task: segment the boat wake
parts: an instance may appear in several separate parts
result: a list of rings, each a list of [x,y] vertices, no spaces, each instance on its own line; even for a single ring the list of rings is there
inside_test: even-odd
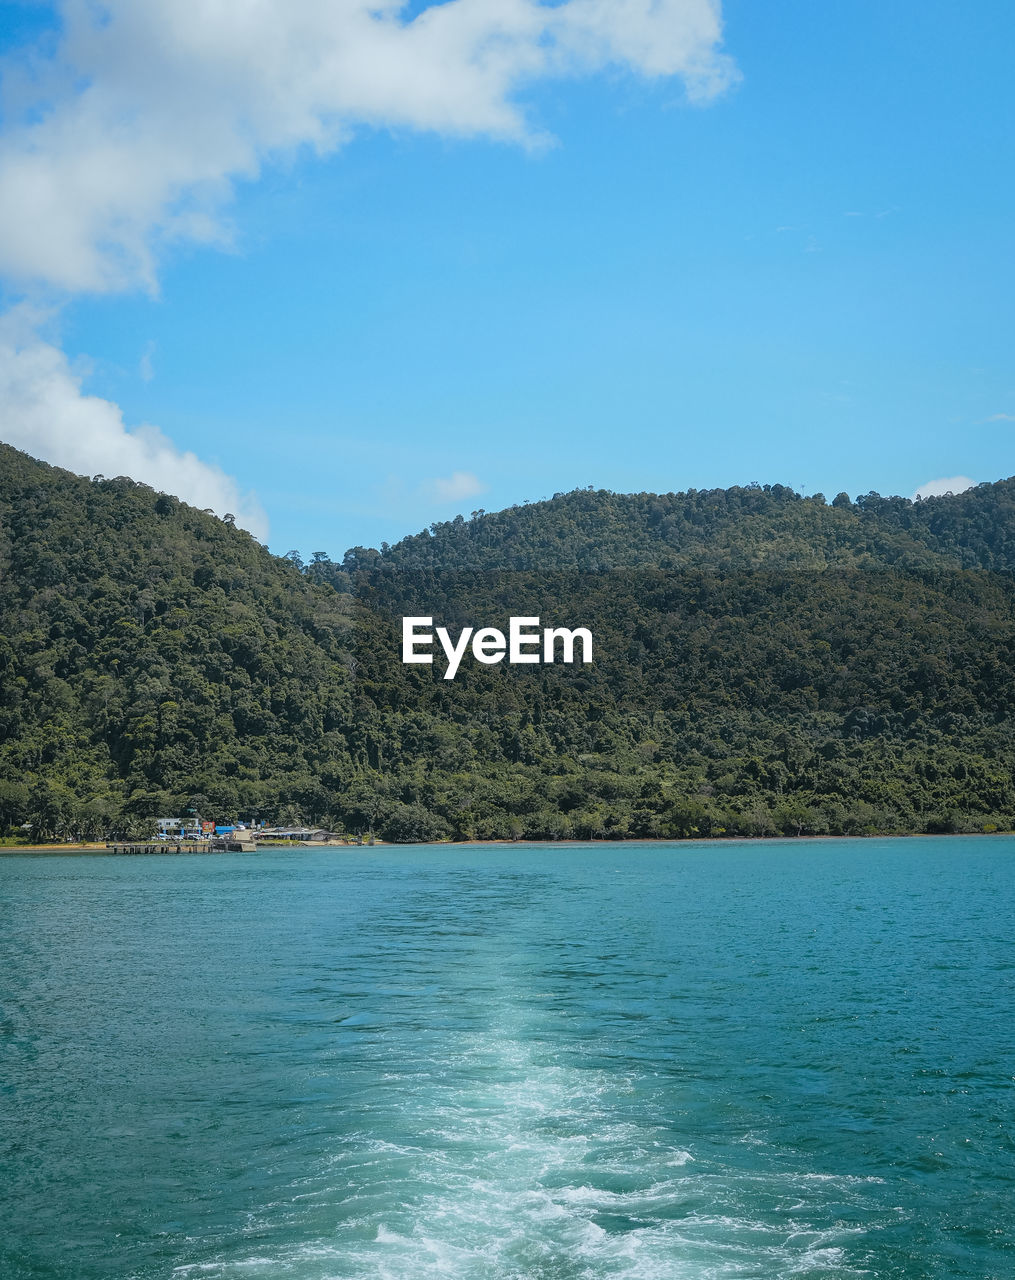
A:
[[[731,1164],[728,1138],[714,1144],[681,1137],[679,1089],[667,1075],[592,1064],[588,1047],[573,1043],[564,1051],[531,1023],[502,1021],[498,1028],[461,1034],[448,1055],[383,1073],[366,1106],[372,1124],[347,1132],[323,1167],[293,1187],[290,1203],[266,1205],[249,1222],[249,1236],[270,1235],[280,1213],[292,1245],[267,1257],[259,1245],[241,1256],[178,1266],[174,1277],[295,1277],[299,1280],[446,1277],[467,1280],[718,1280],[736,1277],[845,1277],[865,1275],[863,1238],[884,1214],[870,1194],[878,1179],[841,1177],[812,1170],[768,1167],[756,1144],[741,1144],[750,1160]]]

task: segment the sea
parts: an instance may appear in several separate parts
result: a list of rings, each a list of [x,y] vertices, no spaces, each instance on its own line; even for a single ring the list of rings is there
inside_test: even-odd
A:
[[[830,1280],[850,1277],[1012,1280],[1015,1266],[1015,838],[932,838],[700,843],[376,847],[185,856],[0,857],[0,1275],[6,1280],[597,1280]]]

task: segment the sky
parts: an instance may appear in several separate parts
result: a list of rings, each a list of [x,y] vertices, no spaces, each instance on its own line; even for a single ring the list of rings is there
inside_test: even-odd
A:
[[[437,5],[366,0],[66,0],[0,4],[0,439],[80,474],[128,475],[237,520],[278,553],[376,545],[479,508],[494,510],[583,486],[657,492],[775,482],[809,493],[934,493],[1015,474],[1015,167],[1012,163],[1014,6],[1001,0],[823,0],[725,0],[449,0]]]

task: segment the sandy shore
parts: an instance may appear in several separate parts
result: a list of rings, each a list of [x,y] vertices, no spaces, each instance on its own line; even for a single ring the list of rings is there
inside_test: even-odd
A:
[[[776,843],[817,844],[859,840],[898,840],[925,839],[947,840],[972,837],[983,839],[1014,839],[1015,832],[969,833],[914,833],[855,836],[824,835],[818,836],[770,836],[762,837],[728,836],[680,838],[674,837],[640,837],[612,840],[586,840],[570,838],[555,841],[541,840],[516,840],[440,841],[425,846],[450,848],[511,846],[566,847],[592,848],[657,845],[687,846],[744,844],[760,847]],[[48,856],[113,855],[104,843],[0,847],[0,857],[26,854]],[[375,839],[374,845],[336,842],[291,843],[277,844],[265,843],[259,847],[267,852],[286,850],[297,852],[328,849],[352,851],[374,847],[381,849],[410,849],[418,846],[413,843],[393,844]]]
[[[91,854],[112,855],[104,841],[103,842],[81,843],[6,846],[0,847],[0,856],[15,856],[23,854],[57,856]],[[260,848],[276,850],[289,849],[294,851],[312,849],[351,849],[360,847],[367,848],[369,845],[358,846],[353,842],[344,843],[337,842],[287,843],[273,844],[266,842]],[[375,847],[384,847],[384,842],[375,839]],[[220,857],[220,851],[202,850],[198,852],[214,853]],[[151,841],[138,841],[139,844],[155,844]],[[172,852],[176,857],[175,851],[167,848],[166,853]],[[159,856],[152,854],[147,856]]]
[[[96,843],[53,844],[32,846],[26,845],[0,847],[0,856],[26,854],[39,854],[58,855],[106,853],[105,842]]]

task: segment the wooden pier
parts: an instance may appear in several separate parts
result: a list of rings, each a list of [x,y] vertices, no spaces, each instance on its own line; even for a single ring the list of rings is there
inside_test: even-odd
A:
[[[225,838],[217,838],[212,840],[202,841],[108,842],[106,846],[107,852],[117,855],[161,855],[200,854],[231,852],[255,852],[257,845],[252,841],[244,841]]]
[[[208,843],[163,841],[151,842],[111,842],[106,845],[107,852],[118,855],[129,855],[186,854],[216,852],[222,851],[210,848]]]
[[[207,840],[195,841],[111,841],[106,844],[106,851],[115,855],[160,855],[205,854],[233,852],[257,852],[257,843],[251,839],[242,839],[226,836],[219,836]]]

